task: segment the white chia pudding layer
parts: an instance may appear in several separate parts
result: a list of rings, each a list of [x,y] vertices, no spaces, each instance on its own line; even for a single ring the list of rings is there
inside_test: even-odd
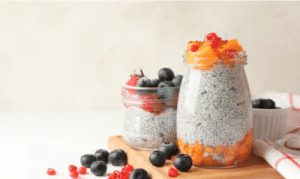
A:
[[[167,108],[161,113],[159,115],[153,114],[140,108],[140,107],[133,106],[125,109],[125,118],[123,130],[123,136],[127,143],[133,147],[141,149],[157,149],[160,144],[166,142],[176,142],[176,110],[172,108]]]
[[[221,145],[234,145],[245,137],[245,135],[252,127],[252,107],[250,93],[248,83],[243,65],[235,65],[235,68],[216,68],[212,70],[199,70],[188,67],[183,79],[179,96],[177,112],[177,137],[182,139],[184,143],[192,144],[197,141],[206,146],[208,145],[214,147]]]

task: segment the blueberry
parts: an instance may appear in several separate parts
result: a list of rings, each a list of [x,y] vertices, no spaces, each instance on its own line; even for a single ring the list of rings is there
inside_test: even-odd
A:
[[[117,149],[115,150],[110,153],[109,154],[108,158],[108,162],[112,164],[114,166],[122,166],[127,164],[127,154],[121,149]]]
[[[96,157],[96,160],[105,162],[107,165],[108,161],[108,157],[109,153],[108,151],[103,149],[100,149],[96,151],[94,156]]]
[[[177,75],[177,77],[176,75],[172,81],[173,84],[177,87],[179,87],[181,84],[183,76],[181,75]]]
[[[143,77],[139,79],[137,83],[136,87],[152,87],[152,84],[150,79],[146,77]],[[149,93],[152,91],[150,90],[140,89],[136,89],[136,92],[139,94],[144,94]]]
[[[275,102],[273,100],[269,99],[254,99],[256,100],[252,100],[252,106],[253,108],[268,109],[275,109]]]
[[[105,162],[101,161],[94,161],[90,166],[90,170],[93,174],[97,176],[101,176],[105,174],[107,170],[107,164],[106,166]]]
[[[158,90],[157,92],[158,96],[162,97],[163,99],[168,100],[175,94],[176,90],[177,89],[173,87],[175,86],[172,82],[166,81],[164,82],[160,82],[158,86]]]
[[[166,160],[166,158],[164,154],[162,152],[158,151],[154,151],[150,154],[149,158],[150,162],[155,166],[159,167],[164,165]]]
[[[95,161],[96,161],[96,157],[92,154],[86,154],[82,156],[80,160],[81,161],[81,165],[87,168],[90,168],[91,163]]]
[[[269,99],[267,99],[266,102],[268,105],[267,104],[268,109],[275,109],[275,102],[273,100]]]
[[[158,79],[152,79],[151,82],[151,87],[158,87],[158,85],[160,82],[160,80]]]
[[[174,159],[173,163],[176,169],[178,169],[180,171],[185,172],[189,170],[192,166],[193,162],[192,164],[192,160],[191,157],[185,154],[178,154]]]
[[[158,78],[159,76],[160,81],[169,81],[173,80],[174,76],[174,72],[169,68],[163,68],[161,69],[160,69],[158,73]]]
[[[134,169],[130,174],[130,175],[129,179],[150,179],[150,178],[147,171],[141,168],[136,168],[138,169]]]
[[[172,142],[166,142],[164,143],[159,145],[158,151],[162,152],[165,155],[166,159],[171,159],[171,157],[178,154],[179,152],[179,150],[177,144]]]

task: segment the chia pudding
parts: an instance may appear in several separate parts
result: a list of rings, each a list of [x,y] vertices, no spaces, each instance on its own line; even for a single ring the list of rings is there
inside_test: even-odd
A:
[[[157,149],[160,144],[166,142],[177,142],[176,131],[176,120],[177,104],[179,91],[179,87],[170,88],[173,92],[173,96],[169,99],[165,99],[158,97],[158,88],[148,88],[148,92],[144,94],[132,94],[127,86],[122,86],[122,100],[125,107],[126,107],[125,112],[123,129],[122,134],[125,140],[131,147],[139,149],[148,150],[153,150]],[[141,90],[147,90],[145,89],[138,89]]]
[[[230,41],[226,42],[219,39],[219,43],[224,45],[216,48],[206,38],[206,42],[193,41],[189,43],[185,61],[186,67],[186,71],[181,86],[178,103],[177,120],[177,131],[178,145],[180,148],[180,152],[190,155],[195,165],[207,167],[233,167],[244,161],[251,151],[252,147],[253,124],[252,121],[252,106],[249,87],[244,68],[246,61],[246,56],[244,51],[233,51],[232,49],[236,50],[240,47],[237,42]],[[225,47],[228,51],[222,51]],[[201,57],[207,57],[202,61]],[[196,48],[193,46],[201,46]]]

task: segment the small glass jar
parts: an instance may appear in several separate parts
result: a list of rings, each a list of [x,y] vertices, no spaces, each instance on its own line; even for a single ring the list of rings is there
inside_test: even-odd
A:
[[[246,55],[244,51],[239,53],[232,59],[225,62],[220,60],[213,64],[207,66],[190,64],[185,62],[186,70],[182,82],[179,96],[177,116],[177,130],[178,144],[181,153],[185,153],[192,157],[193,163],[198,166],[215,168],[234,167],[243,162],[252,150],[252,137],[253,133],[252,112],[252,107],[249,87],[244,68],[246,61]]]
[[[131,147],[144,150],[153,150],[158,149],[159,144],[166,142],[177,142],[176,133],[176,117],[178,97],[179,91],[179,87],[168,87],[166,91],[168,95],[164,98],[158,96],[158,88],[133,87],[122,84],[122,101],[125,108],[125,119],[123,127],[122,135],[125,140]]]

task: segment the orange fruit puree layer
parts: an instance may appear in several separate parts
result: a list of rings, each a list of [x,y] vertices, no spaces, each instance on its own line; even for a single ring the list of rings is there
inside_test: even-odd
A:
[[[179,138],[177,141],[179,149],[180,149],[180,153],[184,153],[192,157],[193,163],[198,165],[211,167],[216,166],[233,166],[244,161],[251,152],[252,148],[252,143],[253,129],[250,129],[241,141],[237,142],[236,145],[232,146],[226,146],[220,145],[216,147],[208,146],[203,145],[197,141],[193,144],[188,144],[183,142],[183,140]],[[219,160],[214,158],[214,155],[218,155],[222,157],[223,159],[224,160]]]
[[[203,41],[190,41],[187,46],[186,57],[186,61],[187,63],[192,65],[195,69],[204,70],[209,70],[214,69],[214,66],[217,61],[221,61],[221,64],[228,65],[233,68],[235,63],[239,63],[240,61],[233,60],[236,53],[242,51],[243,51],[242,45],[241,47],[237,39],[235,39],[227,41],[228,40],[223,40],[219,37],[215,35],[215,36],[211,38],[207,38]]]

